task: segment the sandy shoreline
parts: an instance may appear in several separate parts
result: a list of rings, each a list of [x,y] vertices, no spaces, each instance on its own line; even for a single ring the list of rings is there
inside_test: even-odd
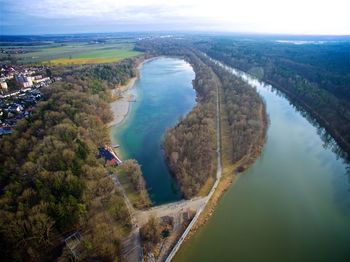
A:
[[[134,77],[129,80],[127,84],[123,86],[118,88],[121,92],[121,97],[119,98],[115,101],[109,104],[113,113],[113,119],[109,124],[108,122],[108,127],[111,127],[120,124],[127,116],[130,110],[131,105],[136,98],[137,93],[134,87],[135,83],[138,78],[139,77]]]
[[[143,64],[150,61],[155,58],[149,58],[144,60],[138,64],[137,68],[138,72],[136,77],[130,78],[127,84],[118,87],[113,90],[113,95],[118,95],[118,91],[120,98],[110,103],[110,106],[113,113],[113,120],[107,124],[108,127],[112,127],[118,125],[124,121],[127,117],[129,112],[132,105],[136,100],[137,96],[137,91],[135,88],[135,84],[139,77],[139,70]]]

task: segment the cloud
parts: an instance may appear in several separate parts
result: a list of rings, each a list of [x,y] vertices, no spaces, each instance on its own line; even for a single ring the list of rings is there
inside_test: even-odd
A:
[[[350,34],[350,17],[348,13],[350,5],[348,0],[239,0],[128,0],[18,0],[0,0],[1,6],[6,8],[5,12],[11,12],[15,14],[11,16],[5,14],[6,19],[2,19],[2,27],[12,22],[16,24],[16,17],[31,17],[33,22],[37,19],[41,21],[47,20],[48,22],[56,20],[69,21],[74,24],[74,21],[85,21],[85,23],[103,26],[103,24],[127,25],[134,25],[138,28],[147,28],[151,25],[173,28],[180,25],[179,30],[192,30],[196,29],[205,30],[237,31],[260,32],[332,34]]]
[[[141,17],[155,17],[160,16],[164,17],[168,15],[176,15],[176,10],[194,7],[186,3],[187,1],[180,0],[175,2],[169,2],[158,0],[131,0],[127,1],[123,0],[88,0],[77,0],[73,1],[69,0],[34,0],[30,1],[26,0],[18,0],[11,4],[23,12],[26,12],[38,17],[55,18],[79,18],[84,17],[89,18],[109,18],[119,20],[128,20]]]

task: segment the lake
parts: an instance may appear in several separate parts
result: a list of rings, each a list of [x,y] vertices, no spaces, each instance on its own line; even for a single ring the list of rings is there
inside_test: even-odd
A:
[[[244,73],[244,78],[253,85],[265,100],[270,121],[267,133],[267,140],[261,155],[253,165],[240,176],[235,184],[225,193],[208,223],[195,234],[189,241],[184,244],[175,257],[174,261],[304,261],[350,261],[350,205],[349,166],[344,158],[333,152],[339,152],[335,142],[302,111],[293,106],[283,95],[269,86],[255,80]]]
[[[180,116],[186,115],[193,107],[196,103],[195,99],[196,95],[192,85],[192,81],[195,76],[192,66],[183,60],[174,58],[160,57],[146,62],[140,69],[140,77],[134,87],[137,94],[136,101],[132,106],[128,116],[120,125],[113,127],[111,132],[113,144],[119,144],[122,158],[125,159],[132,158],[137,160],[141,167],[151,199],[154,204],[160,204],[180,200],[182,197],[177,184],[170,172],[167,166],[162,148],[162,140],[167,129],[175,125],[178,121]]]

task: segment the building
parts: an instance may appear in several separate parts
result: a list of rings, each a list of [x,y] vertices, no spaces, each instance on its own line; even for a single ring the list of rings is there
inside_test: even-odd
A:
[[[41,76],[35,76],[33,82],[33,83],[37,83],[35,84],[39,83],[46,82],[50,80],[50,78],[48,77],[44,77],[44,78]]]
[[[110,166],[113,165],[118,165],[122,163],[122,162],[114,152],[111,147],[106,146],[104,147],[100,147],[99,150],[99,155],[105,159],[105,164]]]
[[[22,88],[28,88],[33,86],[33,81],[32,77],[29,77],[22,74],[18,74],[20,75],[16,75],[15,78],[16,82],[19,83]]]

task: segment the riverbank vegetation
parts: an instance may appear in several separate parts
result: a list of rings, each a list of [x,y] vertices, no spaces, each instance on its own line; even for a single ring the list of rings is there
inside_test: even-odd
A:
[[[155,217],[151,216],[146,224],[140,228],[140,236],[144,247],[145,254],[146,254],[151,251],[154,246],[160,242],[161,238],[161,233],[160,229],[161,227],[159,222]]]
[[[180,120],[176,126],[168,131],[165,138],[164,147],[170,168],[180,183],[181,190],[186,198],[190,198],[196,195],[200,191],[201,187],[205,184],[209,177],[215,177],[216,163],[216,141],[215,130],[216,90],[218,83],[216,79],[208,67],[199,59],[193,55],[190,59],[196,73],[196,77],[194,81],[194,86],[198,95],[198,103],[186,117]]]
[[[350,134],[348,131],[350,128],[350,89],[347,87],[350,80],[349,46],[349,42],[332,42],[321,44],[308,44],[298,45],[259,40],[251,41],[236,40],[232,38],[213,38],[208,41],[201,41],[196,44],[200,49],[212,57],[241,70],[249,73],[270,84],[286,93],[294,103],[300,105],[314,117],[324,127],[329,131],[343,149],[349,153],[350,151]],[[331,139],[325,139],[323,142],[328,143]]]
[[[130,201],[134,207],[140,209],[149,207],[151,205],[151,201],[148,195],[146,185],[141,169],[140,165],[138,164],[136,160],[125,160],[121,165],[117,167],[117,171],[119,179],[121,183],[127,194]]]
[[[255,89],[240,78],[234,75],[214,62],[209,60],[207,62],[217,75],[219,76],[221,84],[221,92],[220,96],[221,102],[221,124],[223,131],[220,138],[226,143],[222,143],[223,157],[230,164],[234,164],[239,162],[252,156],[255,160],[256,154],[264,141],[267,124],[267,119],[264,102]],[[244,164],[237,167],[239,172],[244,169]]]
[[[45,261],[68,258],[73,255],[63,243],[66,238],[74,234],[80,236],[75,251],[79,259],[93,258],[105,261],[113,261],[120,256],[120,240],[130,229],[130,217],[121,194],[114,185],[108,174],[102,159],[97,158],[99,146],[110,143],[109,134],[106,125],[113,117],[108,104],[108,90],[125,81],[133,72],[134,61],[126,61],[119,64],[90,66],[72,70],[71,75],[67,72],[62,80],[43,90],[44,98],[36,107],[30,117],[19,121],[13,134],[2,138],[0,142],[0,189],[0,246],[4,260],[13,261]]]
[[[142,55],[141,57],[129,58],[117,63],[98,65],[73,66],[67,67],[53,68],[52,72],[57,75],[64,76],[71,85],[79,85],[82,87],[82,91],[90,93],[92,95],[97,95],[106,101],[110,101],[112,99],[111,92],[118,87],[126,84],[129,80],[137,75],[137,65],[145,59]]]

